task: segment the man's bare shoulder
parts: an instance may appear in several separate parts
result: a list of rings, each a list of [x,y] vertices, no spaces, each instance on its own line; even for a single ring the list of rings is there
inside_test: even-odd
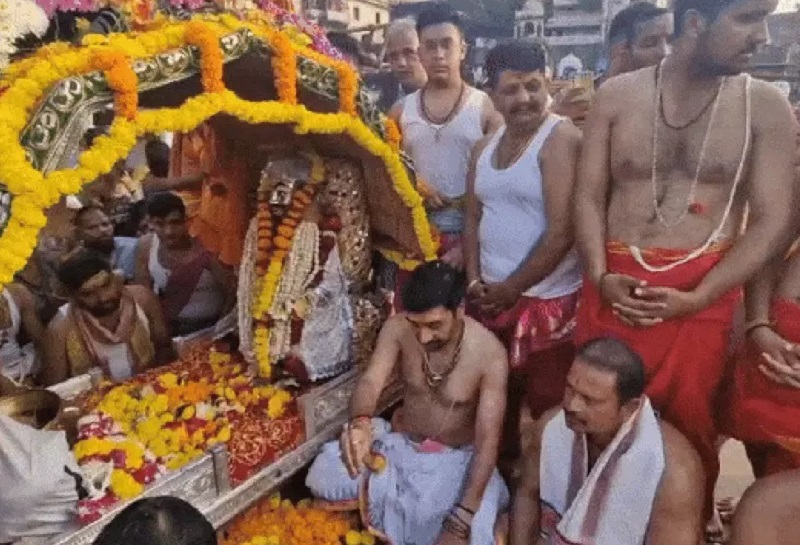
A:
[[[800,511],[800,471],[795,470],[769,476],[758,480],[750,486],[742,497],[737,507],[734,523],[734,536],[738,526],[757,526],[761,524],[767,525],[773,522],[785,523],[791,520],[799,529]]]
[[[671,494],[682,494],[689,495],[702,494],[702,489],[704,485],[704,472],[701,460],[697,452],[685,436],[669,423],[662,421],[661,428],[665,457],[665,472],[662,481],[662,489]]]
[[[640,95],[643,87],[652,85],[653,71],[650,67],[643,69],[618,75],[607,80],[601,85],[595,94],[592,105],[592,109],[599,109],[611,112],[615,112],[625,104],[629,104],[628,100]]]
[[[19,307],[32,307],[35,303],[33,296],[29,290],[24,285],[17,283],[11,283],[6,286],[6,289]]]
[[[776,87],[765,81],[751,77],[750,85],[751,89],[751,101],[753,126],[757,129],[772,129],[780,127],[788,131],[792,128],[794,119],[791,106],[788,100]]]
[[[46,334],[50,340],[65,338],[69,321],[64,313],[58,312],[51,320],[45,329]]]
[[[583,137],[583,133],[578,127],[574,125],[572,121],[568,119],[564,119],[557,124],[547,142],[551,142],[566,145],[571,147],[575,145],[579,145]]]
[[[470,345],[477,348],[480,353],[487,359],[486,363],[497,362],[498,360],[504,364],[506,363],[506,349],[496,335],[479,322],[469,317],[464,317],[467,329],[466,334],[470,335]]]
[[[133,297],[135,301],[145,309],[149,309],[156,301],[155,294],[149,289],[143,286],[133,284],[131,285],[127,285],[123,288]]]
[[[393,338],[398,340],[410,331],[410,325],[404,313],[399,313],[388,318],[384,323],[381,329],[381,336],[385,338]]]

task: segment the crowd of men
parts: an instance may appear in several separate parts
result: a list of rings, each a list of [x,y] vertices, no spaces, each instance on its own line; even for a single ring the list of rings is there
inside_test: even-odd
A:
[[[795,251],[798,123],[786,98],[773,86],[745,75],[750,56],[767,41],[766,20],[777,0],[675,0],[672,13],[641,2],[621,12],[610,28],[611,69],[589,104],[576,105],[571,94],[551,98],[547,53],[535,43],[513,42],[497,46],[487,57],[487,88],[478,91],[461,78],[466,45],[459,16],[443,4],[388,29],[386,46],[394,80],[381,93],[382,102],[403,133],[403,147],[415,164],[431,222],[441,237],[440,257],[410,273],[384,263],[385,282],[395,290],[397,313],[383,325],[371,362],[358,381],[342,438],[325,446],[310,469],[306,483],[315,496],[332,505],[357,505],[368,528],[391,543],[490,545],[508,531],[512,545],[698,545],[713,514],[721,438],[732,436],[744,441],[758,481],[745,496],[733,526],[735,544],[796,543],[799,508],[800,423],[800,266]],[[45,302],[58,301],[45,327],[40,298],[18,283],[4,289],[3,372],[18,381],[33,375],[38,351],[41,381],[54,383],[96,367],[116,381],[175,357],[175,339],[207,330],[233,303],[231,274],[188,233],[186,205],[171,191],[202,183],[202,178],[172,179],[152,165],[143,234],[138,240],[113,237],[118,198],[91,199],[74,215],[75,237],[57,261],[56,286]],[[398,373],[405,385],[404,403],[388,422],[377,413],[379,394]],[[23,331],[36,351],[17,341]],[[569,119],[587,115],[581,130]]]
[[[796,238],[797,122],[788,101],[776,87],[745,74],[752,54],[768,40],[766,18],[776,7],[775,0],[675,0],[672,12],[641,2],[621,12],[610,27],[611,68],[588,106],[551,98],[546,52],[534,43],[513,42],[497,46],[486,59],[487,86],[481,91],[463,81],[464,35],[459,17],[442,4],[420,15],[414,28],[401,21],[387,33],[386,53],[396,77],[389,114],[402,129],[404,150],[414,160],[431,221],[441,237],[440,259],[410,273],[392,271],[399,312],[383,327],[371,364],[360,379],[351,404],[351,419],[339,441],[326,445],[309,472],[307,484],[315,495],[329,502],[358,501],[366,524],[393,543],[490,544],[507,524],[512,544],[694,544],[702,541],[715,513],[713,492],[719,473],[719,448],[725,436],[743,440],[759,482],[746,497],[734,526],[736,543],[796,543],[779,527],[796,518],[800,497],[788,483],[796,483],[800,365],[796,319],[800,314],[800,270],[791,248]],[[403,407],[388,423],[375,412],[381,390],[397,371],[407,387]],[[786,507],[768,514],[752,504],[774,490]],[[580,131],[567,115],[587,115]]]
[[[193,342],[209,338],[217,321],[234,307],[235,289],[234,273],[223,265],[190,234],[186,205],[173,191],[202,184],[202,177],[168,178],[169,146],[157,138],[143,144],[147,167],[136,189],[120,196],[119,186],[131,187],[133,171],[122,162],[72,200],[69,220],[59,241],[47,247],[47,235],[26,269],[3,292],[0,311],[0,372],[10,383],[52,385],[96,369],[118,382],[150,367],[172,362],[180,351]]]

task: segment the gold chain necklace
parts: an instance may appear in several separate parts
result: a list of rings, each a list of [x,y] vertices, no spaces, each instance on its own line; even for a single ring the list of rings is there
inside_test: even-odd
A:
[[[436,120],[429,112],[425,100],[427,88],[423,88],[420,92],[420,108],[422,116],[426,122],[433,126],[435,134],[435,139],[438,143],[442,132],[456,116],[459,112],[460,107],[466,90],[466,84],[462,81],[459,94],[453,106],[445,118],[441,121]]]
[[[446,368],[440,373],[434,372],[430,365],[429,357],[426,351],[422,348],[423,358],[423,364],[422,366],[426,381],[428,385],[431,389],[438,389],[446,380],[455,368],[460,358],[461,351],[465,332],[465,322],[462,321],[461,331],[459,335],[458,341],[452,357]]]

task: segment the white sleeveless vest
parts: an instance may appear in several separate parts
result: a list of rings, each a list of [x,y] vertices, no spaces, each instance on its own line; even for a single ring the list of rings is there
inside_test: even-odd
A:
[[[539,244],[548,224],[545,206],[540,158],[540,153],[549,136],[561,120],[558,116],[550,114],[519,159],[506,169],[500,170],[493,165],[494,155],[505,128],[498,130],[477,161],[475,187],[476,195],[482,206],[482,214],[479,228],[480,266],[483,280],[493,283],[503,281],[516,271]],[[545,299],[552,299],[574,293],[581,285],[582,272],[577,252],[573,248],[552,273],[538,284],[527,290],[523,295]]]

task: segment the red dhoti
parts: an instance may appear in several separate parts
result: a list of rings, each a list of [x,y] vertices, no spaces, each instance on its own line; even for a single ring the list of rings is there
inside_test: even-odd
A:
[[[661,416],[684,434],[697,450],[704,464],[707,481],[707,505],[710,509],[713,503],[713,490],[719,471],[719,462],[716,444],[718,432],[714,417],[719,387],[725,372],[734,314],[741,300],[741,288],[731,291],[697,314],[667,321],[652,327],[634,328],[623,323],[602,300],[599,291],[593,283],[585,281],[576,332],[576,343],[580,345],[597,337],[611,337],[625,342],[643,358],[648,380],[646,393]],[[611,242],[607,248],[607,270],[632,276],[645,281],[651,286],[670,287],[686,291],[693,290],[725,254],[719,249],[711,250],[691,261],[668,271],[654,273],[644,270],[627,248]],[[683,258],[687,252],[680,250],[652,249],[643,252],[645,260],[653,266],[662,266]]]
[[[757,478],[784,471],[800,468],[800,390],[776,384],[761,373],[758,366],[765,364],[761,352],[754,344],[748,341],[738,354],[734,375],[729,409],[726,413],[731,434],[745,443]],[[775,330],[781,337],[793,343],[800,342],[800,303],[786,299],[777,299],[772,302],[771,317],[775,324]]]
[[[496,316],[485,315],[470,305],[468,312],[496,335],[508,350],[510,368],[506,416],[503,435],[502,456],[516,458],[520,453],[520,412],[524,401],[527,405],[533,418],[538,419],[547,410],[561,403],[566,385],[566,378],[575,355],[575,347],[573,340],[579,296],[579,291],[565,296],[551,299],[540,299],[532,297],[522,297],[513,308]]]

